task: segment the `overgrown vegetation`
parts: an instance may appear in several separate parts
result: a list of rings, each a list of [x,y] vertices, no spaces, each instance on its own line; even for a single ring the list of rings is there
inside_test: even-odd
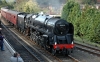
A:
[[[16,2],[13,0],[9,0],[9,2],[8,2],[5,0],[0,0],[0,9],[1,7],[5,7],[5,6],[10,8],[11,9],[16,10],[21,12],[32,13],[36,13],[40,11],[40,9],[36,1],[34,0],[16,0]]]
[[[0,0],[0,8],[4,6],[8,6],[7,2],[4,0],[2,1]]]
[[[82,38],[83,39],[87,39],[88,41],[97,42],[95,43],[100,43],[100,10],[99,10],[94,7],[93,9],[93,6],[88,5],[87,4],[83,10],[78,9],[80,8],[79,4],[74,2],[75,1],[69,0],[63,8],[62,14],[62,18],[68,21],[73,23],[75,30],[75,36],[78,36]]]
[[[38,5],[35,0],[16,0],[16,4],[14,6],[14,10],[21,11],[29,13],[36,13],[40,11],[40,9]]]

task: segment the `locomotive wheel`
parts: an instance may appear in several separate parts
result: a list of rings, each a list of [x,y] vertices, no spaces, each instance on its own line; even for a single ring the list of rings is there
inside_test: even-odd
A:
[[[70,53],[71,52],[67,50],[66,52],[67,53],[63,55],[67,55],[67,57]]]
[[[55,55],[56,54],[56,50],[52,48],[52,52],[51,50],[52,55]]]
[[[69,51],[65,54],[68,56],[69,55]]]
[[[39,46],[40,44],[39,39],[37,43]]]
[[[19,32],[21,32],[21,29],[19,27]]]
[[[45,44],[44,46],[43,44],[43,48],[46,49],[47,49]]]
[[[69,53],[69,50],[63,49],[62,53],[65,57],[66,54],[68,57]]]
[[[39,36],[37,44],[40,45],[40,41],[41,41]]]
[[[38,39],[36,37],[36,40],[35,40],[38,45]]]
[[[27,32],[23,31],[23,34],[26,35],[26,33]]]
[[[31,41],[33,41],[32,37],[32,33],[30,36]]]
[[[48,50],[49,50],[48,46],[46,44],[45,49]]]
[[[37,39],[37,44],[40,45],[40,39]]]

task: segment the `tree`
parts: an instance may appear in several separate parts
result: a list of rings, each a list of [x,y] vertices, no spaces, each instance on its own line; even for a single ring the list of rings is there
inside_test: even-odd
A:
[[[83,36],[91,41],[96,42],[100,41],[99,37],[100,37],[99,33],[100,35],[100,23],[99,25],[100,21],[100,18],[99,20],[100,15],[100,11],[95,8],[91,8],[91,6],[86,6],[86,8],[83,13],[82,11],[82,15],[84,12],[85,16],[85,17],[83,21],[86,21],[85,25],[83,26],[88,29],[85,30],[81,28],[83,27],[80,28],[83,30],[84,30],[84,34],[86,34]],[[86,26],[86,24],[87,24],[87,25]]]
[[[73,25],[74,23],[75,33],[75,34],[79,33],[79,26],[80,22],[79,24],[79,18],[81,14],[80,7],[80,5],[79,4],[74,2],[75,1],[69,0],[65,5],[63,8],[61,18],[72,23]]]
[[[39,7],[35,0],[16,0],[16,5],[15,3],[14,9],[21,12],[33,13],[37,13],[39,11]]]
[[[7,4],[6,0],[2,0],[3,5],[4,4]]]
[[[76,35],[77,35],[83,39],[87,39],[86,40],[98,43],[100,43],[100,10],[96,9],[94,6],[94,9],[92,5],[85,5],[85,6],[84,10],[81,10],[80,12],[79,5],[78,4],[72,1],[70,1],[68,2],[67,3],[63,8],[62,14],[62,18],[74,24],[74,26],[75,30],[74,30]]]
[[[23,5],[23,11],[26,12],[31,13],[35,13],[39,12],[39,7],[37,3],[36,4],[35,0],[34,1],[33,3],[33,0],[29,0],[26,4]]]
[[[21,11],[22,11],[23,5],[28,1],[26,0],[15,0],[14,10]]]
[[[1,0],[0,3],[0,8],[5,6],[9,6],[7,2],[5,1],[7,0]]]

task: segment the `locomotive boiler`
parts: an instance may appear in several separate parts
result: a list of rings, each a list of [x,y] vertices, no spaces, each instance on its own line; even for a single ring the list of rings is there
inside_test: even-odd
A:
[[[62,19],[59,17],[52,17],[48,15],[39,14],[37,15],[33,15],[31,20],[30,21],[29,20],[27,24],[30,30],[29,30],[28,34],[30,34],[30,38],[35,41],[35,42],[43,47],[48,50],[51,51],[51,52],[54,56],[57,52],[60,52],[64,54],[68,54],[67,55],[71,53],[73,51],[74,45],[73,40],[74,28],[72,24],[67,22],[67,21]]]

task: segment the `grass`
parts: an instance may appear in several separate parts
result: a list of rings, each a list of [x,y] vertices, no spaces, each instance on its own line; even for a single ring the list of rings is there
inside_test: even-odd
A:
[[[100,47],[100,44],[95,43],[87,40],[85,39],[81,40],[83,39],[79,37],[74,37],[75,42],[80,43],[86,44],[97,47]]]

